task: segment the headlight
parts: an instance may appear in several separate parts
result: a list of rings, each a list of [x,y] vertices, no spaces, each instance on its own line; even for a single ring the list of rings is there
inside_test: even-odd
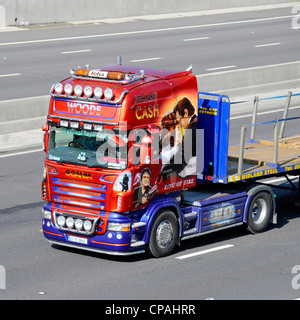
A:
[[[72,85],[68,83],[68,84],[65,85],[65,92],[67,95],[71,95],[73,91],[73,89]]]
[[[72,217],[68,217],[66,221],[66,224],[68,228],[72,228],[74,225],[74,219]]]
[[[61,227],[63,227],[65,224],[66,220],[64,216],[59,216],[57,220],[57,224]]]
[[[76,96],[81,96],[83,91],[82,86],[80,85],[76,85],[74,89],[74,94],[75,92]]]
[[[94,90],[94,96],[98,99],[100,99],[102,96],[103,92],[102,88],[98,87],[97,86]]]
[[[107,229],[108,231],[123,232],[129,232],[131,228],[131,224],[129,223],[116,223],[110,222],[109,224],[108,222]]]
[[[105,89],[104,94],[104,95],[107,100],[111,100],[113,97],[113,93],[112,89],[109,88]]]
[[[81,230],[83,225],[83,221],[80,219],[76,219],[75,223],[75,227],[76,229]]]
[[[56,83],[55,86],[55,90],[57,94],[61,94],[63,90],[63,85],[60,83]]]
[[[43,214],[45,219],[48,220],[52,220],[51,212],[47,210],[43,209]]]
[[[92,224],[91,221],[87,220],[84,222],[84,227],[85,231],[89,232],[92,228]]]
[[[92,87],[91,86],[87,86],[84,88],[84,92],[85,96],[89,98],[89,96],[90,98],[93,92]]]
[[[46,167],[44,164],[43,173],[43,181],[46,181],[47,176],[47,172]]]

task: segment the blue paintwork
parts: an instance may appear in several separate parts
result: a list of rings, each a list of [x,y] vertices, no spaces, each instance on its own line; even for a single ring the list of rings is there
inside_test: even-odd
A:
[[[228,97],[226,96],[208,93],[199,93],[198,106],[198,128],[204,130],[204,167],[203,176],[213,176],[213,182],[217,183],[218,182],[226,181],[227,175],[227,166],[228,150],[229,132],[230,110],[230,102]],[[198,182],[202,182],[198,180]]]

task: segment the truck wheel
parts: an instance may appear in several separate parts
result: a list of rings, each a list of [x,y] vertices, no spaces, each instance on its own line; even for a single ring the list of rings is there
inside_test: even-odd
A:
[[[169,255],[173,250],[176,244],[178,237],[178,224],[177,219],[175,215],[172,211],[162,211],[155,219],[150,233],[149,246],[149,250],[152,255],[157,258]]]
[[[250,232],[254,234],[262,232],[267,228],[269,224],[272,211],[272,205],[273,207],[271,196],[269,193],[265,192],[260,192],[254,196],[250,204],[248,212],[248,228],[247,228]]]

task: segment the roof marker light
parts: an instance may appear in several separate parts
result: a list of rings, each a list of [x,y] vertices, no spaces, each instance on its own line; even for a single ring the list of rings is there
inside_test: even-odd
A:
[[[90,70],[88,69],[82,69],[80,68],[76,70],[76,76],[88,76]]]
[[[124,78],[124,74],[120,72],[109,72],[108,74],[108,78],[112,80],[123,80]]]

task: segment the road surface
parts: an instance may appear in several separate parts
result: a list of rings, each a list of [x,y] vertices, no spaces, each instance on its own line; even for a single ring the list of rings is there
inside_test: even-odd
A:
[[[5,289],[0,289],[0,300],[17,299],[53,299],[150,300],[263,299],[275,299],[292,300],[300,297],[297,274],[293,273],[300,264],[300,224],[299,209],[292,204],[290,192],[276,189],[278,206],[278,225],[273,225],[264,233],[253,236],[240,227],[185,241],[173,254],[165,258],[155,259],[143,254],[130,257],[115,257],[52,246],[45,240],[41,231],[41,209],[43,204],[40,194],[44,153],[25,146],[11,153],[0,153],[0,271],[5,269]],[[94,67],[109,63],[121,54],[125,63],[147,66],[183,69],[193,62],[195,74],[213,72],[219,68],[233,69],[294,61],[298,60],[299,42],[294,40],[300,36],[291,27],[290,9],[267,11],[154,21],[141,21],[112,25],[100,25],[42,29],[5,33],[0,33],[1,99],[21,98],[26,96],[45,95],[54,81],[68,76],[68,68],[89,63]],[[230,144],[238,144],[241,124],[251,122],[251,108],[241,104],[232,106]],[[276,116],[281,117],[285,99],[277,99],[264,103],[259,111],[259,121],[273,120]],[[299,116],[299,101],[293,100],[290,116]],[[265,128],[257,133],[265,138],[272,136],[271,128]],[[292,125],[287,128],[287,134],[296,134],[300,126]],[[274,184],[288,185],[283,179],[271,179]],[[260,46],[273,43],[273,46]]]

